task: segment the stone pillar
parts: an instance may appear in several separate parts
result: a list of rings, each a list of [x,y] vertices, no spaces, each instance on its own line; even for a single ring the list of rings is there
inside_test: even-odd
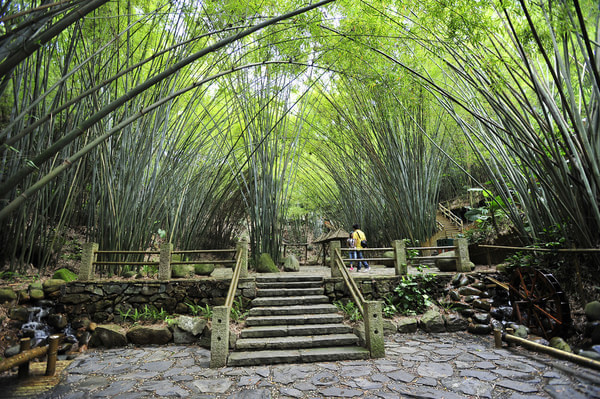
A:
[[[383,326],[382,302],[378,301],[364,301],[364,318],[366,342],[367,348],[369,349],[371,358],[380,358],[385,357],[384,335]]]
[[[249,243],[247,237],[242,237],[238,242],[236,246],[236,254],[241,248],[241,255],[242,261],[240,273],[240,278],[244,278],[248,276],[248,261]]]
[[[173,247],[173,243],[166,243],[162,244],[161,243],[160,252],[159,267],[159,271],[158,276],[159,280],[171,280],[171,259]]]
[[[456,238],[456,254],[457,258],[456,262],[457,268],[457,272],[469,272],[471,271],[469,255],[468,250],[468,242],[466,238]]]
[[[394,260],[395,274],[398,276],[403,275],[407,275],[407,265],[406,252],[406,248],[404,240],[394,240],[392,245],[394,252]]]
[[[211,348],[210,352],[211,356],[210,363],[211,368],[225,367],[227,364],[227,360],[229,349],[229,325],[230,309],[226,306],[217,306],[213,308],[211,339]]]
[[[94,263],[96,259],[96,253],[98,250],[98,244],[90,242],[88,243],[83,243],[81,264],[78,277],[78,281],[90,281],[94,280],[94,276],[95,270]]]
[[[330,244],[330,259],[331,277],[341,277],[341,272],[338,267],[337,262],[336,262],[338,254],[341,254],[341,244],[340,242],[336,240],[337,241],[331,241]]]

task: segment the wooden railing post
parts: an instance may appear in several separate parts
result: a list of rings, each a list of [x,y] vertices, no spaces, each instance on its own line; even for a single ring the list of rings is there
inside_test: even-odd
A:
[[[249,243],[248,238],[244,236],[240,239],[236,245],[236,249],[237,251],[241,250],[242,263],[241,266],[240,277],[244,278],[248,276],[248,263]]]
[[[173,247],[173,243],[164,243],[160,246],[159,271],[159,280],[171,280],[171,260]]]
[[[53,376],[56,371],[56,366],[58,350],[58,345],[60,339],[58,335],[51,335],[49,338],[49,344],[47,358],[47,362],[45,376]]]
[[[338,241],[330,241],[330,261],[331,277],[342,277],[341,272],[338,268],[336,261],[337,254],[341,254],[341,243]],[[345,267],[342,263],[339,267]]]
[[[79,281],[90,281],[94,280],[95,269],[94,264],[96,260],[96,253],[98,250],[98,244],[93,242],[83,243],[81,263],[78,278]]]
[[[26,362],[20,365],[18,371],[18,377],[21,378],[27,377],[29,374],[29,366],[30,362],[26,360]],[[31,339],[29,338],[22,338],[20,341],[20,353],[30,349],[31,347]]]
[[[394,260],[395,274],[398,276],[403,275],[407,275],[407,265],[406,248],[404,240],[394,240],[392,245],[394,252]]]

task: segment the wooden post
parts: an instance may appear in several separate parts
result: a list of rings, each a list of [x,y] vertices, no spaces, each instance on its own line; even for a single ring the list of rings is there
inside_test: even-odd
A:
[[[19,366],[18,373],[18,377],[21,378],[27,377],[29,374],[29,362],[27,359],[27,361]],[[20,341],[20,353],[24,352],[30,349],[31,347],[31,339],[29,338],[22,338]]]
[[[78,281],[90,281],[94,280],[95,269],[94,264],[96,260],[96,253],[98,250],[98,244],[90,242],[83,244],[82,253],[81,264],[78,277]]]
[[[60,339],[58,335],[51,335],[49,338],[49,345],[47,357],[47,365],[45,375],[48,376],[53,376],[56,371],[56,366],[58,350],[59,339]]]
[[[499,328],[495,328],[493,332],[494,336],[495,348],[502,348],[502,332]]]
[[[406,248],[404,240],[394,240],[392,245],[394,252],[394,260],[395,274],[398,276],[403,275],[407,275],[407,265],[406,252]]]

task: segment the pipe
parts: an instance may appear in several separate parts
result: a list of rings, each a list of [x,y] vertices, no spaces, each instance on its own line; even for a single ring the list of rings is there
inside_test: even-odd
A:
[[[517,343],[524,347],[541,352],[552,355],[556,357],[571,361],[578,364],[598,370],[600,370],[600,362],[589,358],[540,344],[506,333],[502,334],[500,330],[494,330],[494,336],[497,347],[498,345],[497,335],[500,334],[502,339],[507,342]]]

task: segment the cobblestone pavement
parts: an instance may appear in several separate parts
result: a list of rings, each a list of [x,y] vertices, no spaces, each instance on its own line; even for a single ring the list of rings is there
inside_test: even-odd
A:
[[[93,350],[79,356],[68,368],[66,378],[50,393],[43,398],[164,398],[168,397],[207,398],[389,398],[558,398],[563,399],[600,397],[600,372],[518,347],[495,349],[492,336],[477,336],[464,333],[427,334],[421,332],[413,334],[397,334],[386,337],[386,358],[369,360],[212,369],[208,368],[210,355],[208,350],[194,346],[178,346],[132,347],[108,350]]]

